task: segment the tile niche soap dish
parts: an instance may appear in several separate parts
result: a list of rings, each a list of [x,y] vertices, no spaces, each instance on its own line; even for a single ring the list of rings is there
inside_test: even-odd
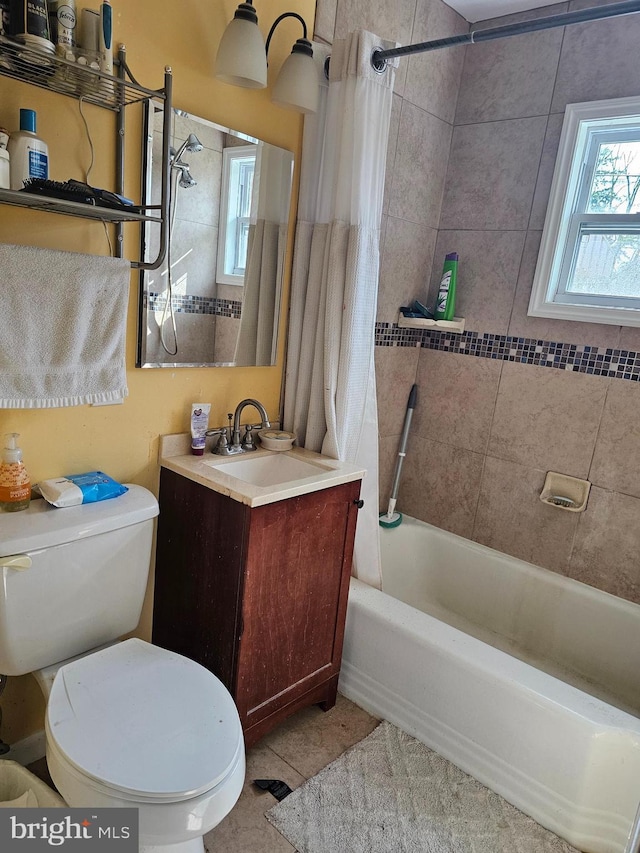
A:
[[[541,502],[572,512],[580,512],[585,511],[590,489],[590,482],[554,472],[548,472],[545,481],[540,497]]]

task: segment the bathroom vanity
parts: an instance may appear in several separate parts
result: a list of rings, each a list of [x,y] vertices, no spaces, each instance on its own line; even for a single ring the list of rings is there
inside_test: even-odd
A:
[[[293,711],[317,702],[325,711],[335,704],[342,651],[344,627],[362,470],[297,448],[284,454],[261,450],[226,459],[208,453],[202,458],[183,453],[161,456],[160,501],[156,561],[153,642],[194,659],[218,676],[235,698],[248,747]]]

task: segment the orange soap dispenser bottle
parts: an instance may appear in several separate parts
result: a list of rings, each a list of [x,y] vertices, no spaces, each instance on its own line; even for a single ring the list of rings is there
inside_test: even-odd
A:
[[[18,445],[19,433],[10,433],[5,436],[5,446],[2,452],[2,460],[0,464],[0,510],[8,512],[24,510],[29,507],[31,492],[30,480],[29,475],[22,461],[22,451]]]

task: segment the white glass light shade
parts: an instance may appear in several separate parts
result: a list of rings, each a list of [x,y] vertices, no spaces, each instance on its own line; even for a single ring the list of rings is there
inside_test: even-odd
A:
[[[306,114],[315,113],[318,107],[319,91],[318,71],[312,56],[297,52],[292,52],[286,60],[281,69],[273,89],[272,101],[281,106],[297,110]]]
[[[267,64],[264,40],[260,30],[256,23],[240,18],[234,18],[228,25],[221,40],[218,50],[215,67],[215,78],[230,84],[247,88],[265,88],[267,84]]]

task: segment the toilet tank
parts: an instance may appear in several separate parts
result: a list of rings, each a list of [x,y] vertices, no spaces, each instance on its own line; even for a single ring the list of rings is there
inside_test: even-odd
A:
[[[21,675],[61,661],[113,640],[134,629],[139,622],[150,564],[154,518],[158,513],[158,503],[149,490],[130,484],[126,493],[110,500],[68,508],[54,508],[42,500],[34,500],[26,511],[0,514],[0,563],[2,574],[0,590],[0,674]],[[30,557],[29,568],[7,566],[12,556]]]

